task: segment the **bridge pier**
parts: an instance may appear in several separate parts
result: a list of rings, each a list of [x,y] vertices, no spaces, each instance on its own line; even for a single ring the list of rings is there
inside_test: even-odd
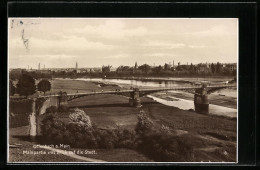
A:
[[[66,106],[67,108],[68,104],[68,97],[66,92],[60,92],[60,96],[58,98],[58,108],[61,106]]]
[[[139,89],[137,88],[135,88],[133,92],[130,94],[129,103],[130,106],[139,107],[141,107],[141,105],[142,107],[140,98],[139,93]]]
[[[195,112],[206,114],[210,113],[209,112],[209,103],[208,96],[206,88],[206,85],[202,85],[202,88],[198,89],[195,90],[194,101]]]

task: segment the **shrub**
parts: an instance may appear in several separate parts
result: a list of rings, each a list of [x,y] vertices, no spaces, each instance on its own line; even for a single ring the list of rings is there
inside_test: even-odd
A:
[[[123,148],[136,148],[136,133],[133,131],[125,129],[121,129],[123,130],[120,130],[117,132],[118,136],[118,141],[117,143],[118,147]]]
[[[86,114],[83,110],[77,109],[75,109],[73,113],[69,115],[69,117],[73,123],[74,122],[84,124],[84,126],[89,127],[89,128],[92,127],[92,124],[88,115],[86,115]]]
[[[191,146],[184,140],[180,137],[171,135],[163,134],[159,132],[155,132],[146,136],[145,138],[142,138],[142,141],[138,149],[150,157],[157,161],[159,161],[174,162],[193,161],[193,150]]]
[[[51,106],[47,108],[45,112],[46,113],[56,113],[58,110],[59,109],[55,106]]]
[[[68,112],[69,111],[69,107],[67,106],[62,105],[58,107],[58,111],[61,112]]]
[[[173,134],[172,133],[170,129],[171,128],[162,124],[160,131],[164,134],[169,135]]]
[[[97,133],[98,137],[99,135],[98,141],[98,145],[99,143],[100,148],[113,149],[115,146],[116,141],[118,141],[118,139],[116,135],[113,131],[114,130],[98,130]]]
[[[154,125],[152,120],[148,117],[144,111],[139,111],[141,112],[137,115],[138,119],[138,122],[136,126],[135,130],[138,135],[142,135],[141,136],[151,132],[154,130]]]
[[[168,126],[162,125],[161,124],[161,128],[157,128],[156,130],[155,125],[153,122],[149,117],[144,111],[141,111],[138,115],[138,122],[135,129],[138,136],[135,142],[136,146],[137,144],[137,149],[153,159],[157,161],[169,161],[167,162],[176,161],[192,161],[193,159],[193,152],[192,145],[189,144],[188,141],[178,136],[174,136],[171,132],[170,128]]]

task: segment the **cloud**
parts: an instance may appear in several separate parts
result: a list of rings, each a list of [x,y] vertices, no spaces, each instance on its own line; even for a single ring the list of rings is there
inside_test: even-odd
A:
[[[102,58],[107,59],[116,59],[127,58],[131,56],[127,54],[114,54],[116,55],[111,55],[102,57]]]
[[[163,63],[167,61],[177,60],[181,62],[188,62],[196,61],[200,58],[204,60],[208,59],[214,62],[219,61],[226,61],[228,55],[235,61],[237,54],[237,27],[235,20],[204,20],[199,19],[195,20],[175,19],[121,19],[117,18],[113,19],[93,19],[33,19],[35,22],[39,20],[40,24],[15,28],[9,30],[9,58],[16,66],[27,66],[27,62],[37,64],[40,60],[47,63],[48,59],[49,65],[69,67],[77,61],[82,65],[90,67],[109,63],[113,65],[127,65],[136,61],[139,63]],[[24,27],[26,33],[25,37],[29,39],[29,50],[26,50],[21,37],[21,31]],[[196,60],[194,56],[198,56]]]
[[[151,57],[161,57],[159,58],[166,57],[172,57],[177,56],[177,55],[170,53],[154,53],[152,54],[146,54],[146,56]]]
[[[88,41],[84,38],[74,37],[69,38],[65,40],[50,40],[40,39],[35,37],[31,37],[28,42],[29,46],[29,52],[33,54],[35,53],[42,54],[63,54],[64,52],[71,53],[79,53],[89,51],[111,50],[115,48],[115,46],[111,45],[107,45],[100,42],[96,42]],[[27,50],[25,48],[21,39],[20,38],[10,39],[9,45],[10,53],[13,54],[25,54]]]
[[[214,26],[206,30],[194,32],[187,33],[190,35],[199,36],[207,37],[218,36],[220,36],[237,35],[237,31],[233,29],[233,31],[229,28],[224,25],[216,25],[218,26]]]
[[[186,44],[182,43],[165,42],[161,41],[162,42],[155,41],[154,42],[150,42],[146,44],[144,44],[141,46],[148,48],[164,49],[171,49],[182,48],[186,47]]]
[[[188,45],[189,48],[196,48],[194,49],[199,48],[199,49],[202,48],[206,48],[208,46],[202,45]]]
[[[71,33],[79,35],[84,37],[88,37],[89,36],[98,38],[115,39],[129,38],[132,37],[144,36],[148,34],[148,32],[147,28],[141,26],[136,28],[130,29],[128,29],[126,28],[124,23],[119,20],[107,20],[105,23],[98,26],[94,26],[88,25],[82,28],[76,28],[71,30],[67,30],[67,31],[70,35]]]

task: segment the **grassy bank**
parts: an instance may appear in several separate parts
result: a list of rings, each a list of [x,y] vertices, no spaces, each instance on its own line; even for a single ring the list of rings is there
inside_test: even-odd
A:
[[[75,93],[92,92],[92,90],[95,90],[96,92],[101,91],[120,89],[122,88],[120,87],[112,84],[110,85],[104,85],[104,83],[90,82],[78,80],[68,79],[64,80],[58,79],[53,79],[55,80],[51,80],[51,84],[52,88],[51,91],[46,92],[46,95],[52,93],[57,93],[61,91],[69,93]]]
[[[191,161],[199,162],[201,161],[206,162],[210,161],[214,162],[229,161],[236,161],[236,119],[230,119],[222,117],[218,117],[209,115],[204,115],[189,111],[182,110],[177,108],[163,105],[156,102],[149,98],[143,97],[141,99],[143,107],[139,108],[129,107],[127,98],[116,95],[99,95],[95,96],[90,96],[79,98],[70,102],[69,107],[76,107],[84,110],[91,119],[99,128],[110,129],[120,127],[130,129],[134,129],[138,120],[137,115],[141,110],[145,111],[153,121],[159,127],[163,125],[169,127],[171,132],[181,137],[184,143],[188,141],[193,150],[194,159]],[[24,127],[19,129],[15,128],[10,129],[10,143],[18,143],[22,144],[22,148],[14,148],[10,149],[10,160],[13,161],[34,161],[33,162],[42,160],[48,162],[56,162],[61,160],[74,162],[77,161],[68,157],[60,155],[56,157],[45,155],[34,156],[21,154],[22,150],[27,149],[32,149],[32,145],[35,144],[26,138],[28,132],[28,128]],[[153,159],[137,152],[136,150],[122,149],[118,149],[106,150],[98,149],[96,155],[82,155],[84,156],[108,161],[115,162],[121,161],[128,162],[143,162],[155,161]],[[52,83],[52,92],[66,91],[67,93],[84,92],[92,91],[93,89],[97,91],[106,90],[110,90],[121,87],[109,86],[98,86],[98,84],[90,82],[69,80],[54,80]]]

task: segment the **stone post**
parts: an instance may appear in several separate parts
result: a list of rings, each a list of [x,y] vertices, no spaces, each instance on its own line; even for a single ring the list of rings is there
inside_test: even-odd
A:
[[[29,124],[30,128],[29,131],[29,135],[32,139],[36,139],[35,138],[37,135],[37,123],[36,119],[37,121],[36,106],[36,98],[32,98],[32,112],[29,116]]]

